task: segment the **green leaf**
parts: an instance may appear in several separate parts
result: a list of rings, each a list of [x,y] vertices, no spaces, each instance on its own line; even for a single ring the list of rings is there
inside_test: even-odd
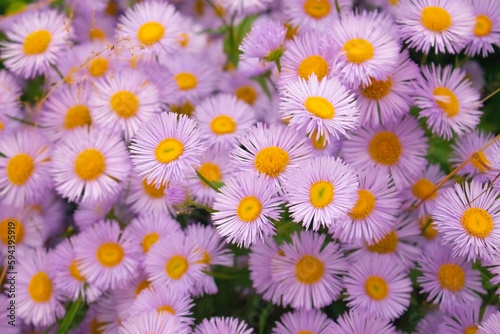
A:
[[[220,190],[218,190],[226,184],[224,182],[216,181],[210,181],[203,176],[197,169],[196,171],[195,171],[198,177],[206,184],[214,190],[219,193],[220,193]]]
[[[88,310],[88,306],[82,299],[81,294],[78,299],[74,302],[68,303],[68,309],[65,316],[62,320],[60,325],[56,333],[59,334],[64,334],[77,327],[78,327],[85,317]]]

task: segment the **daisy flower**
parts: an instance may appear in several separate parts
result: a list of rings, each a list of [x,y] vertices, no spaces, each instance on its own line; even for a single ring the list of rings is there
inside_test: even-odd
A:
[[[456,184],[443,193],[441,197],[437,200],[432,216],[436,224],[436,228],[442,235],[445,242],[452,244],[453,252],[453,256],[462,256],[466,257],[468,261],[474,261],[479,258],[486,260],[491,260],[495,256],[499,254],[498,245],[500,241],[500,203],[497,199],[500,193],[492,189],[486,184],[481,184],[473,180],[470,184]]]
[[[308,81],[301,79],[287,83],[282,91],[279,111],[283,119],[287,119],[290,127],[298,131],[306,134],[310,137],[314,133],[317,138],[324,136],[325,143],[329,143],[334,138],[338,140],[344,136],[348,137],[348,132],[356,129],[360,112],[354,99],[354,95],[334,77],[328,79],[323,77],[319,82],[314,72]]]
[[[342,253],[339,249],[338,244],[332,242],[325,244],[325,236],[311,231],[303,231],[299,234],[295,232],[291,237],[291,244],[286,243],[281,245],[282,254],[278,257],[273,258],[272,267],[272,276],[274,281],[279,282],[283,304],[292,306],[294,308],[303,308],[307,310],[324,307],[339,297],[342,287],[340,275],[344,274],[348,268]]]
[[[445,316],[443,312],[434,310],[430,310],[418,323],[416,329],[416,334],[425,334],[434,333],[437,329],[443,322]]]
[[[422,289],[421,293],[428,293],[427,301],[440,305],[440,310],[447,312],[454,312],[458,308],[481,303],[481,298],[477,293],[485,294],[486,293],[482,286],[481,276],[480,272],[472,269],[472,264],[466,260],[464,256],[453,256],[451,247],[447,245],[442,245],[438,242],[434,242],[426,247],[418,261],[421,267],[423,275],[418,278],[418,281],[421,285]]]
[[[481,325],[479,326],[477,334],[496,334],[498,330],[499,327],[500,329],[500,312],[498,311],[493,314],[491,314],[488,318],[484,318],[484,319]]]
[[[15,74],[26,79],[35,77],[40,74],[48,73],[51,65],[57,63],[69,46],[68,40],[71,34],[71,29],[66,18],[54,10],[40,10],[38,11],[32,11],[21,16],[5,33],[7,37],[7,41],[0,43],[2,54],[3,63],[5,67]]]
[[[181,24],[182,18],[173,5],[158,1],[149,1],[142,3],[138,3],[126,10],[123,16],[120,17],[117,29],[118,33],[117,39],[123,43],[131,43],[127,48],[131,48],[140,54],[163,57],[172,53],[175,51],[178,37],[181,32]]]
[[[15,304],[16,300],[13,298],[15,297],[9,298],[4,294],[0,294],[0,305],[2,305],[2,309],[0,311],[0,318],[4,320],[0,324],[0,332],[7,334],[19,334],[21,329],[17,326],[13,326],[9,323],[15,324],[15,308],[16,308]],[[7,285],[7,289],[10,287]]]
[[[410,59],[408,50],[403,50],[399,56],[396,68],[390,73],[386,79],[378,80],[372,78],[370,84],[361,84],[355,91],[357,104],[360,110],[360,125],[365,126],[376,126],[380,124],[387,124],[393,122],[407,114],[414,102],[413,98],[411,95],[414,91],[413,85],[416,78],[420,75],[418,66]]]
[[[393,227],[400,208],[400,201],[396,190],[390,177],[387,173],[374,173],[370,171],[363,171],[358,173],[359,187],[358,192],[358,199],[346,216],[336,219],[334,224],[331,227],[333,234],[343,242],[351,242],[355,240],[365,241],[370,243],[378,241],[391,231]]]
[[[352,169],[339,158],[327,157],[317,157],[305,160],[298,169],[290,172],[286,175],[286,180],[283,185],[291,216],[294,222],[301,223],[307,230],[312,224],[312,230],[316,231],[322,226],[330,226],[335,218],[339,218],[347,214],[349,210],[353,207],[356,201],[358,186],[358,178]]]
[[[76,40],[81,43],[90,42],[97,42],[113,41],[115,32],[116,22],[116,17],[108,15],[105,11],[105,8],[101,9],[95,8],[92,3],[79,1],[75,5],[74,15],[72,20],[72,24],[74,28],[74,32]]]
[[[378,317],[353,309],[346,313],[345,313],[338,318],[336,323],[332,324],[331,333],[354,334],[362,333],[365,334],[398,334],[393,324],[389,321],[383,318]]]
[[[129,142],[141,124],[146,122],[154,115],[159,112],[159,97],[158,88],[154,85],[148,82],[148,78],[139,72],[132,70],[123,70],[115,73],[106,75],[93,84],[93,89],[88,102],[91,109],[92,119],[95,125],[106,128],[114,129],[121,128],[126,141]]]
[[[497,191],[500,191],[500,180],[499,176],[500,170],[500,141],[498,140],[485,152],[491,160],[491,162],[487,160],[486,161],[481,161],[481,164],[483,164],[483,167],[490,167],[490,168],[486,168],[486,175],[493,185]],[[479,158],[482,160],[481,153],[479,153]],[[491,163],[491,167],[489,165]]]
[[[190,327],[180,322],[175,318],[169,315],[156,312],[155,310],[150,312],[146,312],[134,317],[131,317],[124,321],[119,328],[118,334],[147,334],[151,333],[174,334],[189,334],[191,331]]]
[[[142,179],[146,179],[149,184],[154,183],[159,186],[164,183],[183,178],[187,170],[191,169],[193,165],[198,164],[203,151],[205,150],[205,145],[201,140],[201,136],[194,121],[183,115],[179,116],[173,113],[166,113],[164,112],[145,123],[137,133],[130,147],[132,162],[135,170]]]
[[[193,117],[198,124],[198,129],[203,141],[210,143],[210,147],[223,151],[232,148],[237,141],[238,137],[247,131],[255,122],[255,114],[251,107],[246,103],[237,99],[237,97],[227,94],[218,94],[220,95],[211,96],[206,99],[196,107]]]
[[[460,52],[465,45],[469,41],[474,28],[474,10],[469,0],[400,0],[396,17],[399,28],[401,39],[406,41],[410,47],[427,54],[432,47],[436,53],[442,53],[447,52],[453,54]]]
[[[410,304],[412,285],[410,278],[407,277],[407,270],[397,262],[394,262],[387,258],[383,258],[374,256],[365,256],[350,267],[344,279],[344,285],[347,291],[348,306],[361,312],[368,312],[370,315],[390,320],[397,318],[403,314],[408,308]]]
[[[293,129],[279,124],[272,124],[268,126],[259,123],[243,136],[239,139],[239,145],[234,148],[231,154],[235,167],[245,171],[255,171],[266,176],[276,184],[283,180],[285,173],[299,166],[301,161],[312,156],[308,146],[306,144],[306,139]]]
[[[417,121],[412,116],[406,116],[399,120],[373,128],[365,127],[361,127],[351,134],[351,139],[342,143],[341,155],[346,161],[354,167],[360,169],[367,168],[372,169],[377,172],[389,172],[393,179],[397,189],[401,190],[410,185],[410,180],[421,174],[425,168],[427,161],[425,157],[427,153],[428,146],[424,132],[420,127]]]
[[[304,333],[327,334],[331,332],[331,326],[333,325],[333,321],[326,316],[325,314],[318,310],[302,310],[298,310],[293,312],[289,312],[283,315],[280,320],[273,329],[272,334],[289,334]]]
[[[199,53],[204,52],[207,47],[209,35],[203,33],[204,27],[196,21],[189,17],[184,16],[181,22],[181,32],[178,37],[177,42],[177,46],[182,52],[193,53]]]
[[[122,288],[113,289],[109,295],[113,303],[113,307],[115,310],[116,314],[120,320],[127,319],[133,314],[129,313],[134,302],[139,296],[152,288],[152,283],[145,274],[142,269],[139,269],[137,274],[135,278],[127,284],[121,287]],[[140,261],[141,265],[143,262],[141,259]]]
[[[253,172],[241,172],[230,178],[215,196],[213,207],[216,211],[212,214],[213,224],[221,235],[227,238],[228,242],[237,244],[246,248],[255,243],[261,242],[265,237],[276,234],[273,220],[279,220],[282,210],[280,206],[284,203],[282,199],[276,195],[278,190],[274,184],[269,182],[266,177],[257,174]]]
[[[447,140],[451,139],[454,133],[460,136],[472,131],[479,123],[482,112],[478,109],[482,107],[479,92],[472,87],[471,81],[466,79],[464,70],[458,69],[453,69],[451,65],[443,67],[432,64],[431,66],[422,68],[422,76],[418,77],[414,94],[416,106],[420,107],[419,118],[426,117],[426,122],[433,133]]]
[[[146,213],[167,213],[170,209],[170,204],[168,199],[167,188],[171,187],[165,181],[159,185],[154,181],[148,182],[146,178],[141,181],[141,178],[133,171],[130,177],[130,190],[125,200],[125,201],[135,213],[139,214]]]
[[[20,99],[22,91],[15,77],[5,70],[0,70],[0,105],[2,105],[2,111],[0,114],[0,134],[5,134],[18,128],[20,124],[9,117],[23,118],[21,111],[21,106]]]
[[[273,1],[271,0],[219,0],[216,2],[230,13],[234,14],[245,15],[255,14],[256,13],[261,12],[267,9],[272,5]]]
[[[387,78],[395,69],[398,64],[399,52],[400,51],[399,38],[395,32],[396,28],[393,23],[389,15],[384,13],[362,11],[361,13],[347,12],[342,15],[341,19],[333,24],[330,30],[333,39],[337,45],[341,50],[341,54],[336,64],[339,78],[347,84],[355,86],[371,84],[371,80],[387,80]]]
[[[23,257],[23,261],[19,261],[17,269],[18,273],[16,280],[16,312],[19,317],[27,323],[37,326],[47,326],[52,324],[56,319],[64,316],[65,310],[61,303],[62,297],[61,292],[54,286],[55,274],[52,264],[52,256],[40,248],[27,254]]]
[[[470,56],[475,56],[476,54],[480,54],[484,57],[488,56],[488,54],[494,52],[494,45],[500,45],[500,10],[494,0],[471,0],[476,21],[470,41],[466,46],[465,53]]]
[[[418,224],[420,228],[423,239],[419,240],[419,244],[424,245],[426,245],[426,243],[434,241],[439,235],[439,234],[435,227],[435,223],[433,219],[432,219],[430,215],[426,215],[418,217]]]
[[[204,319],[194,330],[193,334],[206,334],[219,333],[242,334],[254,334],[253,330],[249,327],[247,323],[243,321],[236,318],[226,317],[215,317],[208,319]]]
[[[70,201],[93,203],[112,197],[118,193],[122,187],[121,182],[127,178],[130,168],[130,161],[126,147],[118,135],[109,131],[101,130],[96,128],[78,127],[64,136],[55,147],[52,159],[51,174],[53,178],[57,192]]]
[[[454,311],[454,316],[445,316],[439,328],[439,332],[443,333],[456,334],[468,334],[477,333],[478,327],[480,323],[480,304],[475,307],[468,306],[465,308],[460,308]],[[484,313],[481,318],[482,319],[487,319],[498,310],[493,306],[489,305],[484,308]]]
[[[249,33],[244,38],[238,49],[243,52],[240,57],[243,58],[257,58],[262,60],[271,62],[279,60],[283,54],[283,47],[285,40],[286,30],[282,23],[266,18],[264,18],[254,23]]]
[[[73,239],[74,250],[76,258],[79,260],[78,267],[81,274],[89,284],[103,290],[119,288],[125,286],[137,277],[137,270],[139,266],[138,258],[140,253],[140,246],[134,242],[131,236],[126,232],[121,232],[118,223],[111,221],[101,221],[84,230]]]
[[[52,183],[49,172],[51,156],[51,149],[49,141],[37,130],[31,129],[25,129],[3,136],[0,142],[0,186],[0,200],[3,204],[14,207],[22,207],[27,204],[31,204],[39,200],[50,187]]]
[[[97,222],[104,219],[111,209],[115,209],[114,205],[117,201],[118,197],[118,193],[117,195],[105,200],[94,203],[83,203],[79,204],[73,215],[73,218],[76,226],[81,230],[85,229]]]
[[[309,31],[324,31],[336,19],[338,19],[337,6],[336,1],[330,0],[292,0],[283,2],[283,14],[286,19],[292,26],[299,27],[300,30]]]

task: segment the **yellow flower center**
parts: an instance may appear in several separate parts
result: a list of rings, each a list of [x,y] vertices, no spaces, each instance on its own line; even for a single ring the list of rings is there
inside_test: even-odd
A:
[[[205,5],[203,1],[204,0],[195,0],[194,5],[194,10],[197,15],[202,16],[204,14],[205,10]]]
[[[361,189],[357,191],[359,197],[352,211],[348,213],[351,218],[357,220],[365,219],[370,215],[373,210],[375,206],[376,199],[372,192],[365,189]]]
[[[398,242],[398,238],[396,232],[393,230],[387,234],[381,239],[377,242],[372,245],[367,245],[367,247],[369,251],[381,254],[391,254],[395,252],[397,248]]]
[[[182,33],[179,35],[178,42],[181,46],[181,47],[185,47],[187,46],[189,42],[189,38],[188,34],[184,33]]]
[[[216,117],[212,120],[210,125],[213,132],[218,135],[222,135],[234,133],[237,127],[237,125],[235,121],[229,116],[225,115],[221,115]]]
[[[352,63],[360,64],[373,58],[374,52],[374,48],[370,42],[364,39],[355,38],[350,40],[345,43],[342,49],[345,54],[348,61]]]
[[[202,164],[198,171],[204,177],[209,181],[214,182],[221,181],[222,177],[222,174],[220,169],[216,164],[209,162],[207,162]],[[201,180],[200,181],[203,187],[209,187],[206,183]]]
[[[452,19],[450,14],[444,9],[440,7],[434,6],[430,6],[424,8],[422,12],[421,19],[422,24],[428,29],[435,32],[442,32],[449,28],[452,23]]]
[[[106,324],[103,322],[98,322],[97,318],[93,318],[91,322],[89,327],[90,331],[91,334],[102,334],[103,332],[103,326]]]
[[[478,15],[476,18],[476,24],[474,30],[474,34],[479,37],[483,37],[489,35],[492,29],[492,21],[485,15]]]
[[[468,327],[464,330],[464,334],[477,334],[478,330],[478,326],[473,325]]]
[[[46,51],[48,47],[52,37],[50,32],[46,30],[38,30],[27,35],[24,41],[23,46],[23,50],[26,55],[33,55],[40,54]]]
[[[435,225],[430,217],[431,216],[425,216],[420,218],[419,219],[419,223],[420,227],[423,232],[423,236],[428,240],[432,240],[437,236],[438,232],[435,228],[434,225]]]
[[[6,170],[7,176],[10,182],[15,185],[20,186],[26,183],[31,176],[35,169],[35,165],[33,160],[28,154],[21,153],[16,155],[9,160],[7,164]]]
[[[158,161],[162,163],[169,163],[179,158],[182,154],[184,150],[184,145],[178,140],[174,138],[166,138],[159,143],[155,150],[155,155]]]
[[[76,105],[70,108],[69,108],[66,114],[65,119],[65,129],[68,130],[73,129],[73,128],[86,125],[90,126],[92,122],[89,109],[84,105]]]
[[[371,84],[361,89],[362,94],[367,98],[374,100],[379,100],[383,98],[389,94],[391,90],[392,86],[392,78],[389,77],[387,80],[381,80],[379,81],[371,77]]]
[[[88,33],[90,41],[91,40],[101,40],[106,38],[106,35],[103,30],[102,30],[98,28],[91,28]]]
[[[330,13],[331,9],[331,6],[328,0],[306,0],[304,4],[304,9],[305,13],[315,19],[320,19],[326,16]]]
[[[468,234],[472,236],[480,238],[484,238],[489,236],[494,227],[493,219],[491,215],[485,210],[481,208],[474,207],[466,210],[461,217],[461,221],[462,225]]]
[[[316,334],[315,332],[307,330],[301,330],[296,333],[298,334]]]
[[[97,149],[87,149],[79,153],[75,161],[74,168],[76,174],[82,179],[87,181],[91,181],[96,179],[104,172],[106,167],[104,155]]]
[[[307,111],[316,116],[323,119],[332,119],[335,113],[334,107],[333,107],[332,103],[325,98],[321,97],[313,96],[307,98],[304,104]]]
[[[155,232],[151,232],[153,233],[146,234],[143,238],[141,243],[144,253],[148,253],[151,246],[158,241],[159,237],[159,234]]]
[[[326,148],[325,136],[323,135],[322,135],[318,137],[316,131],[314,131],[311,135],[311,140],[312,144],[315,149],[322,150]]]
[[[151,283],[151,282],[146,279],[144,280],[142,280],[137,286],[135,290],[135,297],[137,297],[141,292],[150,287]]]
[[[439,269],[437,276],[438,280],[443,288],[449,290],[453,292],[457,292],[461,290],[465,283],[465,273],[463,269],[458,265],[451,263],[447,263],[442,265]]]
[[[389,3],[394,6],[398,4],[399,0],[388,0]]]
[[[110,16],[116,16],[118,12],[118,8],[117,4],[115,0],[109,0],[105,9],[105,13]]]
[[[296,264],[295,275],[297,279],[300,283],[307,284],[313,284],[321,280],[324,274],[325,267],[323,262],[315,256],[311,255],[303,255]]]
[[[193,74],[186,72],[182,72],[175,75],[174,76],[177,82],[178,86],[180,90],[189,90],[195,88],[197,85],[197,78]]]
[[[52,282],[48,275],[44,272],[40,271],[32,277],[28,286],[28,291],[33,301],[37,303],[44,303],[50,300],[53,291]]]
[[[247,85],[245,85],[236,89],[235,94],[238,99],[245,102],[250,105],[254,104],[257,98],[257,93],[255,89],[251,86]]]
[[[4,123],[1,121],[0,122],[0,131],[3,131],[5,127]]]
[[[14,242],[15,240],[16,244],[20,244],[23,241],[24,237],[24,228],[22,224],[19,220],[12,218],[8,218],[3,220],[0,224],[0,239],[4,244],[8,245],[9,238],[9,230],[14,231],[14,234],[10,234],[11,236],[15,236]]]
[[[96,77],[100,77],[101,76],[107,71],[108,65],[108,60],[105,58],[100,57],[92,60],[89,66],[89,72],[92,76]]]
[[[163,37],[165,30],[161,24],[157,22],[147,22],[142,25],[139,29],[137,35],[138,40],[143,44],[148,45],[152,45],[157,42]]]
[[[124,252],[122,247],[118,244],[113,242],[107,242],[109,243],[104,243],[97,249],[96,255],[98,262],[102,265],[106,267],[114,267],[122,262],[124,256]]]
[[[157,310],[158,313],[167,312],[173,315],[175,315],[175,311],[174,310],[171,306],[166,305],[164,306],[158,307]]]
[[[144,190],[147,195],[153,198],[161,198],[165,196],[165,191],[166,185],[165,183],[161,183],[160,187],[157,187],[155,182],[154,180],[150,183],[149,184],[145,178],[142,182],[142,185]]]
[[[276,177],[283,173],[290,161],[288,153],[279,147],[272,146],[264,148],[257,153],[255,159],[254,163],[255,167],[259,172],[264,174],[270,177]]]
[[[412,192],[414,196],[421,200],[427,199],[430,200],[435,199],[438,195],[438,191],[437,191],[433,193],[429,196],[430,193],[434,190],[435,186],[433,182],[426,178],[420,178],[412,187]]]
[[[139,105],[139,101],[136,95],[128,91],[119,91],[112,96],[110,100],[111,109],[117,113],[119,117],[125,118],[129,118],[135,115],[138,109]]]
[[[492,164],[491,163],[487,158],[484,152],[475,152],[471,160],[471,164],[480,172],[482,173],[486,171],[487,167],[488,167]]]
[[[310,201],[313,206],[320,209],[328,205],[333,201],[334,195],[334,186],[330,182],[326,181],[318,181],[311,186],[310,191]]]
[[[325,59],[318,55],[314,55],[306,58],[301,62],[298,68],[297,73],[301,78],[307,80],[314,72],[319,80],[323,79],[328,73],[329,66]]]
[[[85,277],[82,276],[78,268],[78,260],[72,260],[70,264],[68,270],[69,268],[70,275],[75,279],[81,282],[83,282],[85,281]]]
[[[262,210],[262,205],[260,201],[254,196],[247,196],[242,198],[238,206],[237,211],[237,215],[239,219],[245,222],[252,222],[259,217]]]
[[[434,90],[434,94],[435,100],[437,104],[442,110],[442,111],[446,113],[448,117],[452,117],[458,114],[460,107],[458,99],[452,91],[445,87],[436,87]]]
[[[399,139],[393,132],[389,131],[381,131],[375,135],[370,142],[369,147],[369,153],[372,159],[379,164],[386,165],[392,165],[397,164],[402,152],[402,146]]]
[[[373,275],[368,277],[365,283],[365,291],[368,296],[372,299],[376,301],[380,301],[385,299],[389,292],[389,288],[387,282],[382,278],[378,276]]]
[[[179,114],[183,114],[189,116],[190,118],[194,110],[194,105],[192,104],[188,101],[187,101],[180,105],[181,106],[173,104],[170,107],[171,111]]]
[[[179,279],[185,274],[188,269],[189,265],[187,260],[185,257],[178,255],[173,255],[168,261],[165,268],[167,275],[171,278],[175,280]]]
[[[201,260],[196,263],[202,263],[208,265],[210,265],[211,261],[211,257],[209,253],[207,251],[203,251],[203,255]]]

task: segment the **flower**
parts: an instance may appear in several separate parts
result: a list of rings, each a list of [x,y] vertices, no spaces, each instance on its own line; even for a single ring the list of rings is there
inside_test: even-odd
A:
[[[222,8],[227,9],[230,13],[242,15],[248,15],[257,13],[265,10],[272,5],[272,0],[218,0],[218,2]]]
[[[486,172],[486,175],[493,185],[497,191],[500,191],[500,179],[499,175],[500,171],[500,141],[496,140],[495,142],[485,154],[486,154],[490,157],[491,161],[484,161],[480,151],[478,154],[481,161],[481,166],[482,164],[484,169],[484,167],[489,167],[491,168],[485,168]],[[487,164],[490,163],[491,167]],[[484,166],[485,162],[487,166]]]
[[[500,326],[500,312],[498,311],[483,320],[482,324],[479,326],[477,334],[496,334],[497,331]]]
[[[220,333],[243,334],[252,334],[253,330],[249,327],[247,323],[243,321],[236,318],[226,317],[215,317],[208,319],[204,319],[194,330],[193,334],[205,334]]]
[[[20,124],[9,117],[22,118],[21,105],[20,101],[21,93],[21,88],[14,76],[5,70],[0,70],[0,105],[2,105],[2,112],[0,115],[0,134],[5,134],[18,128]]]
[[[141,179],[134,170],[130,176],[130,190],[128,196],[125,201],[136,214],[149,213],[165,213],[169,212],[170,206],[168,199],[168,192],[167,188],[172,187],[165,182],[158,186],[155,181],[149,182],[145,179],[141,180]]]
[[[326,334],[331,333],[333,321],[326,316],[325,314],[318,310],[302,310],[298,310],[293,312],[288,312],[281,317],[280,322],[277,322],[272,332],[274,334],[284,334],[307,333]]]
[[[459,308],[453,312],[454,316],[445,316],[438,330],[443,333],[445,332],[451,334],[466,334],[473,333],[478,330],[478,326],[480,325],[480,304],[476,306],[468,304],[466,308]],[[484,313],[481,318],[482,319],[487,319],[498,310],[493,306],[489,305],[484,308]]]
[[[283,2],[283,13],[287,21],[293,26],[305,31],[323,31],[337,18],[336,1],[330,0],[291,0]]]
[[[476,21],[470,41],[466,46],[465,53],[470,56],[474,56],[477,54],[481,54],[484,58],[490,53],[494,52],[493,46],[500,44],[500,10],[495,4],[494,0],[471,0]]]
[[[393,324],[389,321],[383,318],[377,317],[374,316],[365,312],[353,309],[346,313],[345,313],[338,318],[336,323],[332,324],[331,333],[356,334],[360,333],[367,334],[397,334],[396,330]]]
[[[178,334],[188,334],[191,330],[188,326],[180,322],[175,318],[169,315],[156,312],[155,310],[150,312],[146,312],[134,317],[131,317],[124,321],[119,328],[119,334],[147,334],[151,333]]]
[[[280,59],[283,53],[283,46],[285,41],[286,29],[280,22],[268,19],[262,19],[254,23],[254,24],[249,33],[244,38],[238,49],[243,52],[240,57],[243,59],[246,58],[258,58],[265,61],[276,61]]]

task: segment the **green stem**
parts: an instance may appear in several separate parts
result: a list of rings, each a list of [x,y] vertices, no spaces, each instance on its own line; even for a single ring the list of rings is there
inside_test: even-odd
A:
[[[263,310],[262,311],[259,317],[259,332],[260,334],[264,334],[266,323],[267,318],[270,312],[272,305],[271,303],[267,303],[267,304]]]
[[[34,123],[23,119],[18,118],[13,116],[7,115],[7,117],[11,118],[11,119],[19,122],[23,124],[35,127],[37,127],[38,126]]]
[[[217,192],[220,193],[220,190],[219,190],[223,185],[224,184],[218,185],[217,186],[214,182],[210,181],[203,176],[198,170],[195,170],[196,173],[199,178],[206,184],[211,188]]]
[[[80,309],[83,305],[83,302],[81,294],[80,295],[77,300],[73,303],[67,312],[62,322],[57,331],[57,334],[60,334],[67,333],[76,315]]]
[[[50,64],[50,67],[56,71],[61,80],[64,80],[64,75],[62,73],[55,64]]]

